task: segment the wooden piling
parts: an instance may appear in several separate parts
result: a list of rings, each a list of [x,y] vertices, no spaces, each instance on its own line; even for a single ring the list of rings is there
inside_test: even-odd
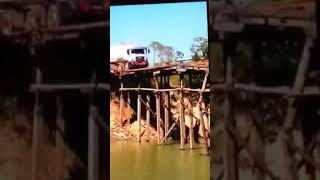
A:
[[[183,93],[182,88],[183,90],[183,76],[184,75],[180,74],[180,89],[181,87],[180,96],[180,149],[184,149],[185,139],[185,131],[184,116],[185,116],[184,111]]]
[[[147,98],[147,103],[146,101],[147,105],[147,108],[148,106],[146,113],[146,119],[147,123],[146,130],[147,142],[151,141],[150,140],[149,138],[149,134],[150,120],[150,109],[149,109],[150,107],[150,97],[148,93]]]
[[[288,108],[285,121],[284,122],[283,136],[284,146],[285,168],[285,177],[292,180],[298,180],[299,178],[296,166],[295,167],[294,152],[291,148],[291,145],[294,144],[293,132],[294,120],[296,115],[296,111],[297,111],[295,104],[294,106],[295,100],[295,98],[292,98],[288,99]],[[307,71],[309,63],[310,57],[310,49],[312,45],[312,41],[314,41],[309,37],[307,37],[304,47],[304,48],[298,68],[295,79],[295,82],[292,91],[293,95],[294,94],[302,93],[304,85],[305,79],[305,75]]]
[[[32,147],[32,178],[30,179],[35,180],[39,179],[38,178],[38,155],[39,139],[40,135],[39,131],[41,132],[40,128],[41,126],[41,120],[39,96],[40,96],[39,92],[38,90],[35,94],[35,103],[33,111],[33,128]],[[39,67],[37,67],[36,70],[36,84],[41,84],[42,79],[42,75],[41,71]]]
[[[98,131],[96,121],[95,123],[97,116],[97,107],[91,104],[89,108],[88,128],[88,134],[89,132],[88,141],[88,180],[94,179],[98,179]]]
[[[65,157],[63,146],[64,148],[64,141],[63,137],[64,133],[64,126],[65,126],[63,114],[63,107],[61,97],[58,95],[56,99],[57,110],[56,127],[57,125],[56,134],[56,148],[59,149],[59,162],[61,162],[60,167],[58,167],[57,180],[60,180],[63,176],[64,178],[64,155]]]
[[[160,111],[160,95],[158,92],[156,95],[156,110],[157,126],[157,134],[158,144],[162,143],[161,142],[160,133],[160,114],[161,116]]]
[[[190,141],[189,146],[190,144],[190,149],[193,149],[194,139],[194,132],[193,123],[193,119],[194,119],[192,115],[190,117],[191,122],[190,123],[191,125],[189,129],[189,137]],[[189,112],[192,112],[193,114],[192,104],[190,104],[189,108]]]
[[[238,160],[238,154],[236,150],[236,144],[230,133],[228,131],[228,127],[236,128],[234,118],[232,114],[232,96],[230,92],[231,91],[227,91],[225,98],[224,117],[224,126],[226,127],[224,131],[225,143],[225,147],[223,164],[224,166],[224,180],[238,180],[238,163],[237,158]],[[231,89],[233,85],[232,82],[232,70],[233,72],[232,66],[231,57],[225,54],[225,59],[226,77],[227,89]]]
[[[141,96],[140,92],[138,92],[137,105],[137,113],[138,127],[139,125],[138,130],[138,142],[141,142]]]
[[[168,133],[169,129],[169,119],[170,103],[170,92],[164,92],[165,94],[165,109],[164,107],[165,111],[165,132],[164,134],[166,135]],[[168,78],[166,78],[166,88],[168,88]],[[167,143],[167,139],[165,136],[164,138],[165,141],[163,142]]]
[[[123,92],[124,91],[120,90],[120,110],[119,108],[120,116],[119,114],[120,120],[120,126],[122,129],[123,125],[123,105],[124,103]],[[123,82],[120,76],[121,86],[122,89],[123,87]]]
[[[209,145],[208,138],[209,134],[207,132],[205,128],[205,124],[204,122],[203,115],[201,107],[201,104],[203,100],[203,92],[200,92],[200,96],[198,101],[197,104],[197,108],[200,113],[200,123],[202,127],[202,133],[204,137],[206,150],[206,152],[209,156],[210,151],[209,150],[208,143]],[[205,74],[204,79],[201,90],[205,91],[203,90],[205,89],[208,78],[208,74]]]
[[[98,110],[96,106],[94,104],[94,93],[96,90],[96,88],[93,88],[89,95],[90,106],[89,107],[88,128],[88,170],[87,174],[88,176],[88,180],[97,179],[99,179],[99,168],[98,164],[99,160],[99,147],[98,149],[99,143],[99,134],[97,124],[96,122],[98,117]],[[96,82],[96,72],[95,70],[92,74],[91,82],[94,83]]]

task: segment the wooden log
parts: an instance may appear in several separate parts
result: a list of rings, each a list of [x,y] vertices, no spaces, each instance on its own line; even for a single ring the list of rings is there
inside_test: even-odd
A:
[[[160,114],[161,116],[160,111],[160,95],[158,92],[156,95],[156,106],[157,122],[157,135],[158,143],[159,145],[161,141],[160,136]]]
[[[63,111],[63,107],[60,96],[57,96],[57,103],[56,101],[57,107],[57,112],[56,127],[57,125],[56,134],[56,148],[59,149],[59,162],[61,162],[60,167],[58,167],[57,180],[59,180],[63,178],[64,176],[64,155],[65,157],[64,150],[64,141],[63,137],[64,133],[64,124]]]
[[[141,103],[140,98],[141,100],[141,95],[139,92],[137,100],[137,118],[139,126],[138,129],[138,142],[141,142]]]
[[[119,111],[120,115],[119,113],[120,121],[120,127],[123,128],[123,103],[124,105],[123,91],[120,91],[120,107]],[[121,88],[123,88],[123,83],[120,78],[121,84]]]
[[[294,98],[290,98],[289,100],[288,98],[288,108],[286,117],[284,123],[284,128],[282,134],[283,134],[284,144],[284,152],[285,162],[284,175],[285,179],[292,180],[297,180],[299,179],[297,170],[295,164],[294,157],[294,153],[295,152],[290,149],[290,145],[286,140],[293,142],[293,136],[292,134],[296,112],[296,108],[294,104],[295,103],[295,99]],[[305,78],[305,75],[308,68],[310,57],[310,49],[312,45],[312,39],[308,37],[306,40],[301,58],[296,75],[295,82],[292,91],[293,94],[301,93],[303,90]]]
[[[185,139],[185,132],[184,115],[184,107],[183,103],[184,105],[183,98],[183,91],[180,91],[180,149],[184,149]],[[180,87],[182,90],[184,86],[183,83],[183,76],[184,75],[180,74]]]
[[[158,146],[161,142],[160,135],[160,121],[161,117],[160,106],[161,105],[160,96],[159,92],[157,92],[156,97],[156,111],[157,127],[157,136]],[[153,80],[155,84],[157,90],[158,88],[159,90],[159,85],[157,77],[153,77]]]
[[[52,92],[68,90],[90,90],[95,89],[99,90],[108,91],[110,90],[110,88],[109,84],[105,84],[101,83],[97,84],[90,83],[82,84],[76,83],[74,84],[32,84],[30,88],[30,91],[33,92],[37,91],[48,92]]]
[[[279,180],[281,179],[277,176],[270,170],[265,162],[255,156],[254,150],[247,144],[245,139],[243,138],[242,137],[240,133],[236,127],[228,125],[229,126],[225,127],[226,132],[239,143],[239,145],[245,149],[246,149],[249,154],[253,159],[258,167],[264,172],[273,180]],[[224,173],[225,176],[231,176],[229,175]]]
[[[167,91],[165,94],[165,106],[167,106],[163,109],[165,109],[165,119],[164,123],[165,125],[165,129],[164,133],[165,132],[164,134],[167,134],[169,129],[169,109],[170,105],[169,94]],[[164,138],[166,144],[167,142],[167,141],[165,137]]]
[[[201,104],[203,100],[203,95],[204,94],[200,93],[200,96],[198,101],[197,104],[198,111],[200,112],[200,123],[202,127],[202,133],[204,136],[205,142],[206,152],[209,156],[210,152],[208,145],[209,144],[206,131],[205,128],[205,126],[202,112],[201,108]],[[204,90],[207,82],[208,76],[208,74],[206,74],[204,78],[204,80],[202,86],[202,90]]]
[[[41,124],[40,105],[39,98],[40,95],[38,91],[35,94],[35,103],[33,111],[33,128],[32,147],[32,175],[31,179],[33,180],[37,180],[38,178],[38,157],[39,137],[40,135],[39,130],[41,133],[41,128],[40,130]],[[41,71],[38,66],[38,68],[36,68],[36,84],[40,84],[42,80],[42,75]]]
[[[191,126],[189,128],[189,136],[190,142],[189,146],[190,144],[190,149],[193,149],[194,141],[194,133],[193,122],[194,124],[193,119],[193,114],[192,110],[193,111],[192,107],[192,103],[188,109],[189,109],[189,112],[192,112],[191,119],[190,117],[191,123],[190,121]]]
[[[146,117],[147,123],[146,132],[147,134],[146,133],[148,143],[149,141],[149,134],[150,120],[150,109],[149,111],[150,107],[150,97],[148,93],[147,98],[147,102],[146,106],[149,108],[147,108]]]
[[[178,125],[179,127],[179,123],[176,121],[175,120],[173,125],[172,123],[172,125],[168,131],[165,135],[163,140],[162,140],[161,144],[163,144],[165,139],[167,138],[172,131],[174,127]]]
[[[226,128],[224,132],[225,143],[224,158],[223,162],[224,168],[224,180],[237,180],[239,179],[238,174],[238,154],[236,150],[236,142],[228,132]],[[228,91],[225,96],[224,119],[224,126],[227,127],[231,126],[229,127],[235,128],[235,123],[233,115],[232,106],[232,95]],[[232,82],[233,84],[232,76],[233,74],[232,61],[230,56],[225,55],[226,65],[226,77],[227,89],[232,88]]]
[[[88,128],[88,173],[88,180],[94,179],[98,179],[98,134],[97,128],[95,120],[97,116],[97,107],[93,105],[90,105],[89,109]]]
[[[149,96],[149,101],[148,99],[146,103],[142,98],[140,100],[143,105],[145,105],[146,109],[151,112],[154,117],[156,117],[156,113],[151,109],[150,104],[150,98]]]
[[[118,90],[123,91],[144,91],[161,92],[171,92],[176,91],[197,92],[210,92],[210,89],[208,88],[204,89],[206,90],[196,89],[184,88],[182,91],[181,88],[177,88],[163,89],[146,88],[121,88]]]
[[[96,120],[98,117],[98,111],[97,107],[93,104],[94,102],[94,94],[96,90],[97,89],[94,89],[90,92],[89,97],[90,104],[89,108],[88,127],[88,169],[87,175],[88,180],[97,179],[99,179],[99,146],[99,134],[98,130],[99,130],[97,125]],[[91,84],[96,82],[96,71],[93,71],[91,80]]]

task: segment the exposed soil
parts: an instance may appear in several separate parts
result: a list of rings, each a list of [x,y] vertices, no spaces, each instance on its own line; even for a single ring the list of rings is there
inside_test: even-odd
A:
[[[124,124],[122,128],[120,126],[120,117],[119,100],[115,99],[110,101],[110,137],[111,141],[120,140],[136,140],[139,132],[139,124],[137,120],[136,120],[131,123],[130,122],[130,121],[133,116],[134,112],[130,106],[126,102],[124,105],[123,112],[122,117],[123,115],[123,122]],[[156,130],[152,127],[150,125],[149,131],[149,135],[150,141],[152,141],[156,140],[157,135]],[[142,140],[146,140],[147,138],[147,133],[145,132],[146,126],[146,121],[142,119],[141,123],[142,125],[141,130],[142,136]]]
[[[1,118],[0,125],[0,180],[9,180],[13,179],[18,180],[26,180],[31,179],[32,157],[32,123],[23,113],[14,115],[11,119]],[[69,172],[75,167],[84,167],[74,153],[66,146],[52,143],[45,138],[41,138],[41,145],[38,154],[38,173],[39,179],[72,179],[72,178]],[[48,132],[44,127],[44,135]]]

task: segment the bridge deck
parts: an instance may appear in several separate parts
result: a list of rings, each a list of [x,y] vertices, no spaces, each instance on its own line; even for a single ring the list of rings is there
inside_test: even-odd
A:
[[[207,60],[202,62],[202,61],[198,63],[196,62],[189,63],[183,64],[185,63],[179,63],[161,66],[142,68],[136,69],[132,69],[121,71],[111,72],[111,75],[116,76],[145,75],[151,75],[151,76],[159,74],[168,75],[173,75],[181,73],[202,73],[200,74],[209,73],[208,62]]]

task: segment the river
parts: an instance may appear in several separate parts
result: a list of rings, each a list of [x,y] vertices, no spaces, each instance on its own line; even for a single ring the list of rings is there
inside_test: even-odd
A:
[[[210,165],[208,156],[204,155],[205,151],[204,147],[198,145],[192,150],[179,150],[180,145],[176,143],[168,145],[160,146],[156,144],[150,144],[144,142],[140,144],[136,142],[112,142],[110,145],[110,156],[111,160],[110,165],[111,180],[184,180],[210,180]]]

